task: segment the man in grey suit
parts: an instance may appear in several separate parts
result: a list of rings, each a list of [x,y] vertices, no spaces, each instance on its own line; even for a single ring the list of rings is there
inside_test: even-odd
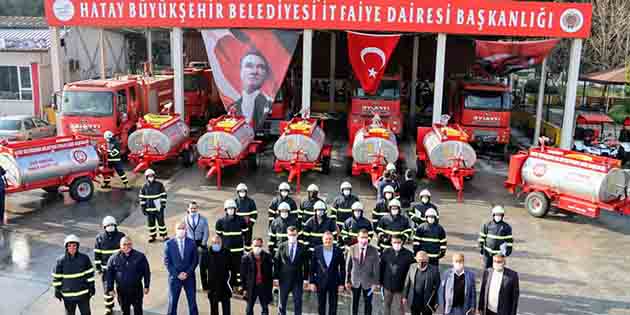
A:
[[[205,217],[198,213],[199,209],[198,204],[194,200],[189,203],[187,211],[188,212],[185,218],[185,222],[187,226],[186,232],[186,236],[194,241],[197,247],[200,259],[200,273],[201,279],[207,279],[207,243],[209,236],[209,228],[207,219]],[[207,291],[207,284],[202,281],[202,286],[206,285],[202,290]]]
[[[378,287],[380,267],[378,250],[373,246],[369,245],[369,231],[366,229],[361,229],[358,234],[358,243],[349,248],[346,259],[346,288],[352,291],[352,315],[358,315],[360,297],[363,296],[364,300],[364,309],[366,315],[371,315],[372,311],[372,298]]]
[[[438,295],[439,304],[443,306],[445,315],[474,315],[476,306],[476,297],[475,274],[464,267],[464,255],[460,253],[455,253],[452,259],[454,267],[446,271],[443,275]]]
[[[240,76],[242,87],[242,91],[241,98],[231,105],[235,110],[237,114],[245,116],[248,123],[253,123],[255,130],[262,129],[266,115],[271,111],[272,100],[261,91],[263,85],[270,75],[270,67],[268,62],[264,56],[257,50],[253,48],[241,57],[240,68]]]

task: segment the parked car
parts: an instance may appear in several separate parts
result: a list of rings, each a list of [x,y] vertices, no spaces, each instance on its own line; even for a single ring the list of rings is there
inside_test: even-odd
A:
[[[0,139],[5,139],[9,141],[31,140],[39,138],[52,137],[56,135],[56,127],[41,119],[27,115],[13,115],[9,116],[0,117]]]

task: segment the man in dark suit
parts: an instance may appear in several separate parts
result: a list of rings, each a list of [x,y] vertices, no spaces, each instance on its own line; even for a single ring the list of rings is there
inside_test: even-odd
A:
[[[260,302],[262,311],[261,315],[269,315],[268,305],[273,301],[272,290],[272,278],[273,260],[271,256],[268,252],[263,251],[263,242],[262,238],[256,238],[253,243],[252,252],[243,256],[241,266],[241,275],[247,303],[246,311],[246,315],[253,315],[253,308],[258,299]]]
[[[288,241],[281,243],[276,252],[274,259],[274,279],[277,279],[280,287],[280,299],[278,307],[280,315],[286,315],[287,305],[289,293],[293,293],[294,307],[294,314],[298,315],[302,315],[302,302],[304,274],[304,268],[307,257],[307,249],[302,245],[298,243],[298,231],[296,227],[291,226],[287,229]]]
[[[333,233],[326,231],[323,236],[323,245],[319,246],[315,248],[311,263],[310,286],[312,291],[318,293],[318,315],[326,315],[326,302],[328,298],[329,311],[328,315],[336,315],[338,291],[344,290],[345,270],[345,263],[343,251],[338,247],[333,245]]]
[[[485,270],[483,274],[479,298],[479,311],[481,315],[517,315],[519,295],[519,280],[518,273],[505,267],[506,259],[502,253],[492,256],[493,262],[492,267]]]
[[[177,315],[177,306],[182,287],[185,291],[190,315],[198,315],[196,300],[195,270],[199,261],[197,246],[195,242],[191,239],[186,237],[186,222],[181,222],[176,224],[176,238],[168,240],[165,245],[164,256],[164,262],[169,274],[168,280],[169,284],[168,314]]]
[[[429,264],[429,258],[427,253],[423,251],[416,252],[416,264],[412,264],[407,274],[403,291],[403,303],[409,306],[412,315],[431,315],[436,311],[438,304],[437,292],[440,285],[440,275],[438,267]]]
[[[269,64],[266,59],[259,51],[252,49],[247,52],[241,59],[240,66],[240,75],[242,87],[242,91],[241,98],[231,105],[239,115],[243,115],[249,123],[253,123],[256,130],[261,129],[263,125],[266,116],[271,110],[272,104],[272,100],[261,91],[262,86],[269,76],[270,71]]]
[[[218,315],[218,304],[221,303],[222,307],[222,314],[227,315],[231,314],[230,299],[232,295],[232,290],[229,285],[230,273],[230,250],[222,246],[222,239],[218,234],[211,238],[211,246],[209,250],[205,251],[206,259],[206,271],[202,277],[202,287],[208,289],[208,297],[210,304],[210,315]]]

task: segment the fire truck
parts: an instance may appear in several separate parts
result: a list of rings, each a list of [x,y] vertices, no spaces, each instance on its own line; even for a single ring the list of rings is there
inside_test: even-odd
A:
[[[453,123],[461,126],[467,134],[472,135],[472,142],[481,152],[501,152],[506,160],[509,156],[508,145],[510,141],[510,113],[512,106],[512,98],[509,86],[493,81],[458,80],[449,82],[448,91],[448,107]]]
[[[107,80],[88,80],[69,83],[64,86],[63,93],[54,97],[59,119],[58,131],[59,136],[80,135],[88,137],[95,143],[104,142],[103,135],[105,131],[110,130],[120,139],[122,155],[128,152],[128,136],[135,130],[138,119],[147,113],[158,113],[161,107],[173,101],[173,76],[134,76],[130,75]]]

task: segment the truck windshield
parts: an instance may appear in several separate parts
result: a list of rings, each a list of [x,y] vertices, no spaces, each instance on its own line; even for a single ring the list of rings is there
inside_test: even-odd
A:
[[[374,95],[368,94],[359,86],[355,91],[355,97],[366,98],[389,99],[398,99],[400,96],[400,91],[399,82],[396,80],[381,80],[380,84],[378,89]]]
[[[113,93],[109,92],[77,91],[65,91],[63,94],[63,100],[61,108],[61,114],[69,116],[108,116],[113,114]]]
[[[0,130],[13,130],[11,131],[20,130],[21,128],[21,120],[0,120]]]
[[[466,91],[465,96],[464,105],[466,109],[481,110],[493,110],[497,111],[506,110],[510,110],[512,106],[511,97],[510,93],[495,92],[491,91]]]

